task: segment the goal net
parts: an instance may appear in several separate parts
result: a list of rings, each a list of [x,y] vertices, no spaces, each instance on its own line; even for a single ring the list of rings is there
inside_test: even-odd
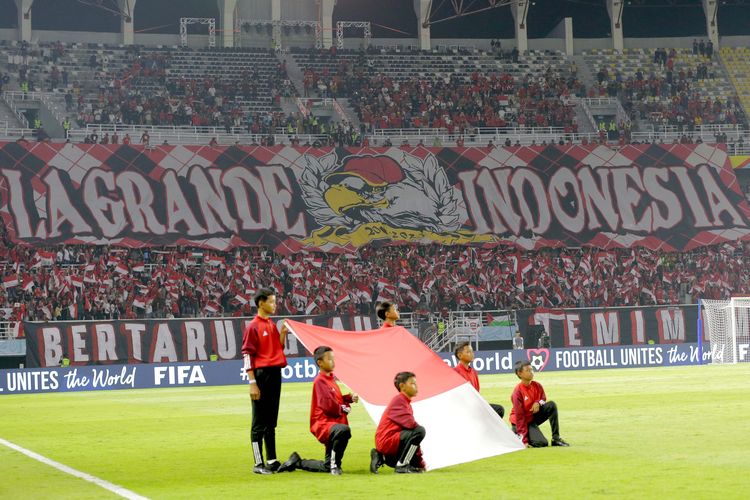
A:
[[[703,312],[701,321],[710,343],[711,358],[713,364],[723,364],[743,362],[750,362],[750,297],[737,297],[727,300],[701,300],[701,305]]]

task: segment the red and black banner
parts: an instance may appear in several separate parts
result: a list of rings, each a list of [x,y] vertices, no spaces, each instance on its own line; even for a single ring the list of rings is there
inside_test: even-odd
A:
[[[63,357],[67,357],[74,366],[89,365],[127,364],[208,361],[213,353],[220,360],[240,359],[243,330],[252,318],[204,318],[200,319],[89,321],[48,322],[44,323],[24,322],[26,334],[26,366],[32,368],[58,366]],[[339,330],[356,331],[368,330],[377,327],[377,322],[369,316],[321,316],[294,317],[295,320]],[[293,335],[287,335],[285,353],[289,358],[309,355]]]
[[[330,251],[351,250],[370,243],[411,242],[510,244],[526,249],[559,246],[614,248],[641,246],[670,252],[745,238],[750,234],[750,212],[726,153],[721,147],[706,145],[632,145],[615,150],[596,145],[543,146],[498,148],[426,148],[422,147],[337,149],[247,146],[218,147],[165,145],[153,148],[125,145],[0,143],[0,212],[13,242],[31,244],[113,244],[132,247],[155,245],[188,245],[223,250],[242,245],[267,245],[284,254],[304,248]]]
[[[543,308],[520,310],[517,314],[518,325],[524,339],[526,347],[534,349],[543,330],[548,336],[552,347],[587,347],[652,344],[677,344],[697,342],[697,305],[668,306],[600,308],[552,309]]]

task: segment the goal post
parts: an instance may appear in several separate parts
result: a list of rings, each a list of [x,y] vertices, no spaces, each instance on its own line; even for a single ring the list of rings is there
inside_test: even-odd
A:
[[[734,364],[740,362],[750,362],[750,297],[734,297],[727,300],[714,300],[702,299],[699,303],[699,322],[698,341],[702,343],[703,331],[707,334],[711,352],[711,359],[713,364]]]

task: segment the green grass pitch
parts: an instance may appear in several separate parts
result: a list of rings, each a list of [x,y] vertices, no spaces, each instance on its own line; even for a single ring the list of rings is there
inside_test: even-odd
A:
[[[539,373],[537,378],[560,409],[562,436],[573,445],[569,448],[531,449],[417,475],[398,476],[385,467],[377,477],[367,471],[375,427],[361,406],[356,405],[349,419],[354,433],[343,463],[343,477],[299,471],[271,476],[253,475],[249,443],[250,405],[247,386],[187,388],[12,396],[0,396],[0,437],[57,461],[152,498],[408,498],[691,498],[750,498],[750,365],[663,368]],[[0,498],[110,498],[110,492],[0,446]],[[322,458],[323,448],[307,430],[311,384],[284,384],[277,440],[282,461],[295,449],[305,458]],[[509,395],[517,380],[511,374],[481,377],[482,391],[487,400],[509,406]],[[461,428],[456,428],[454,439],[461,441]],[[549,425],[542,426],[549,437]]]

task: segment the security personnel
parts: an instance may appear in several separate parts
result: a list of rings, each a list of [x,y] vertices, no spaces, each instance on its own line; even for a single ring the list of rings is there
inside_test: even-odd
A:
[[[69,132],[71,127],[71,122],[69,118],[70,117],[66,117],[63,122],[62,124],[66,140],[69,136]]]

